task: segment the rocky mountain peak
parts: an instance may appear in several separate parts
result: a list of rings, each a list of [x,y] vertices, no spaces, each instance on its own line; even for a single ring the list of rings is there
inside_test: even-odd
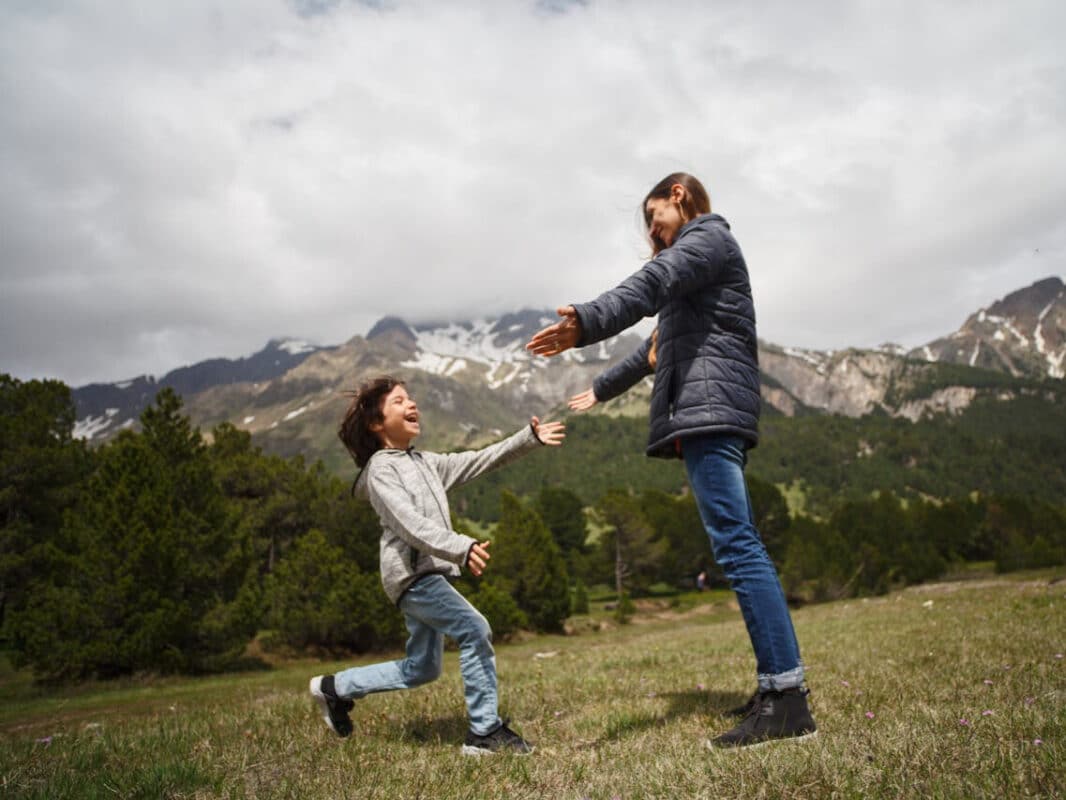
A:
[[[985,312],[989,315],[1012,318],[1019,320],[1034,319],[1046,308],[1057,300],[1061,300],[1065,285],[1059,277],[1049,277],[1011,293],[1002,299],[992,304]]]
[[[404,320],[396,316],[385,316],[372,326],[365,338],[370,341],[384,337],[407,339],[413,341],[417,338],[415,333]]]
[[[910,352],[910,356],[932,361],[944,361],[1006,372],[1014,376],[1063,378],[1066,355],[1066,287],[1059,277],[1051,277],[1014,292],[971,315],[957,332]]]

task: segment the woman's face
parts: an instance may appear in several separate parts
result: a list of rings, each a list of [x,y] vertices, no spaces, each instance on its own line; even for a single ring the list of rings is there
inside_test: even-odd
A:
[[[671,198],[649,198],[645,209],[648,222],[648,232],[653,242],[661,243],[662,247],[670,247],[673,243],[679,230],[685,222],[681,212],[680,205]]]

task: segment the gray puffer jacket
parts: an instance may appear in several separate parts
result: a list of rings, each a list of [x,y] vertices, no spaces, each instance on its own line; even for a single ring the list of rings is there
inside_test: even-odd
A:
[[[380,544],[380,572],[385,592],[394,603],[398,603],[406,589],[424,574],[440,574],[451,577],[458,576],[476,539],[452,531],[447,492],[490,470],[511,462],[541,444],[529,424],[510,437],[480,450],[443,454],[414,450],[383,449],[375,452],[357,479],[355,487],[357,495],[370,501],[382,524]]]
[[[683,225],[673,243],[626,280],[592,302],[574,305],[583,330],[578,346],[586,346],[618,334],[641,319],[658,313],[657,363],[651,400],[648,456],[677,457],[676,440],[699,434],[737,434],[754,446],[758,441],[760,387],[754,307],[745,259],[723,216],[707,213]],[[597,399],[604,402],[620,394],[653,371],[647,363],[650,339],[635,352],[595,380],[593,387]]]

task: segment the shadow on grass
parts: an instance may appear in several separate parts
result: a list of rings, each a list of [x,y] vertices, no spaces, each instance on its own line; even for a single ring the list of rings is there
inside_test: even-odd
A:
[[[467,716],[456,714],[438,718],[410,720],[404,723],[396,735],[397,738],[413,742],[427,744],[452,744],[461,745],[465,737],[469,724]]]
[[[599,738],[590,742],[586,741],[583,745],[593,747],[650,729],[666,726],[671,720],[691,716],[719,716],[747,701],[747,696],[733,692],[686,690],[660,693],[656,697],[667,699],[669,705],[664,713],[656,714],[623,711],[611,713],[607,718],[605,731]],[[461,744],[469,727],[466,715],[454,714],[431,719],[423,718],[407,721],[388,738],[422,744]]]
[[[740,705],[746,701],[747,697],[735,692],[685,690],[687,691],[659,693],[657,696],[668,700],[668,707],[664,713],[652,714],[633,712],[614,713],[608,716],[606,729],[603,734],[593,745],[617,740],[652,728],[663,727],[673,720],[694,715],[709,716],[724,715],[727,711]]]

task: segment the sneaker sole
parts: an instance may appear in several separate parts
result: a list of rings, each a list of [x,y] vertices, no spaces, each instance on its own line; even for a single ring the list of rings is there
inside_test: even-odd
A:
[[[746,751],[776,744],[807,741],[817,737],[818,731],[817,730],[795,736],[769,738],[747,745],[736,745],[728,746],[716,745],[713,740],[704,740],[705,747],[713,752],[725,752]]]
[[[531,755],[535,751],[536,747],[531,747],[529,751],[522,753],[511,750],[494,751],[469,745],[463,745],[461,749],[461,755],[466,756],[477,757],[503,755],[511,755],[523,757]]]

